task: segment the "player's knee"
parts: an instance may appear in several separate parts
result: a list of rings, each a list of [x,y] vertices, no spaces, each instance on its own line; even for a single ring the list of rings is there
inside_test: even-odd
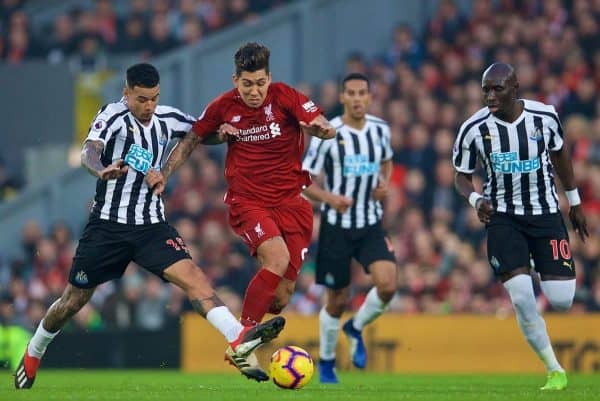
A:
[[[378,291],[378,295],[381,300],[382,301],[387,304],[388,303],[390,302],[393,297],[395,293],[395,289],[385,289],[387,290]]]
[[[557,295],[552,295],[547,297],[549,302],[554,310],[559,311],[567,311],[572,305],[573,301],[573,297],[568,295],[564,296],[561,294]]]
[[[396,291],[396,287],[395,283],[386,283],[377,287],[377,293],[380,299],[385,303],[386,303],[390,302],[393,297],[394,296]]]
[[[342,292],[329,297],[327,304],[327,309],[331,316],[341,316],[345,310],[347,306],[348,302],[348,298],[345,293]]]

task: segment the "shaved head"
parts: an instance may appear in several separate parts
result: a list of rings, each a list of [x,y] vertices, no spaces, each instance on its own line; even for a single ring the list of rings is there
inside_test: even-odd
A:
[[[482,85],[486,80],[493,81],[499,81],[504,82],[509,85],[517,83],[516,73],[513,66],[509,64],[503,63],[494,63],[487,68],[484,72],[482,78]]]

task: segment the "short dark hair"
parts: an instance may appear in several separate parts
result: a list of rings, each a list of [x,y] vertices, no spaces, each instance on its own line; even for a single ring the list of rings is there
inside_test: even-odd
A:
[[[370,82],[367,76],[361,73],[355,72],[346,75],[342,81],[341,87],[342,91],[345,89],[345,85],[347,81],[354,80],[361,80],[366,82],[367,84],[367,88],[370,89]]]
[[[245,44],[238,49],[234,56],[236,72],[236,76],[240,76],[243,71],[254,72],[265,68],[266,73],[269,73],[269,64],[270,50],[266,47],[255,42],[251,42]]]
[[[126,72],[126,82],[128,87],[132,89],[136,86],[147,88],[152,88],[158,85],[160,80],[159,74],[156,68],[152,65],[148,63],[140,63],[129,67]]]

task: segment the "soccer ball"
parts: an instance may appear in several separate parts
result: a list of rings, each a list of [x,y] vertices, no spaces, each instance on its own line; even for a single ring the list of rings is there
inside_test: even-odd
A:
[[[285,389],[299,389],[306,385],[310,380],[313,374],[314,368],[313,360],[306,350],[296,346],[286,346],[279,349],[271,356],[270,367],[270,375],[274,383],[278,386]]]

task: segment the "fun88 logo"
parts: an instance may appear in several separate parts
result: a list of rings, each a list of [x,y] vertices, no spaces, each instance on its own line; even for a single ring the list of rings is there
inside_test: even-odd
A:
[[[125,157],[124,162],[135,170],[143,174],[146,174],[151,166],[153,155],[151,152],[143,148],[136,144],[132,144],[128,152]]]
[[[379,163],[369,162],[368,156],[360,154],[354,155],[345,155],[343,162],[343,175],[347,177],[352,176],[374,175],[379,172],[380,167]]]
[[[524,160],[519,160],[518,153],[516,152],[496,152],[491,154],[491,160],[494,171],[505,174],[522,173],[527,173],[535,171],[539,169],[541,164],[539,158]]]

